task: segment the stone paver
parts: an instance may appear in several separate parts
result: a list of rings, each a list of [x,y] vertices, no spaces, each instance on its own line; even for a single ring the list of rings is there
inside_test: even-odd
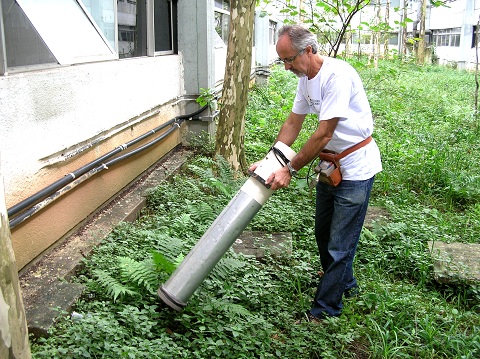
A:
[[[429,241],[428,244],[434,263],[434,274],[436,281],[444,283],[480,283],[480,244],[451,243],[447,243],[440,241]]]

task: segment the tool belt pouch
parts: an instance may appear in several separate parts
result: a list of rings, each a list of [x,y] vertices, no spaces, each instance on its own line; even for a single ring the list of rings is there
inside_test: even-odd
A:
[[[340,183],[342,179],[339,162],[335,158],[335,154],[325,152],[321,152],[319,156],[320,160],[321,160],[319,164],[315,169],[318,174],[318,180],[326,183],[332,186],[337,187]]]

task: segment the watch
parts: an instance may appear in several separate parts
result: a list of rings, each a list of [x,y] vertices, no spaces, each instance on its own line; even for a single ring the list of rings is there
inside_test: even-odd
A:
[[[288,162],[287,165],[287,167],[289,171],[291,176],[293,177],[297,175],[297,171],[293,168],[290,162]]]

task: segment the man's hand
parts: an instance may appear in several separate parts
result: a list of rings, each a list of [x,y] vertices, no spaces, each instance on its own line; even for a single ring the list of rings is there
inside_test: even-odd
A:
[[[251,164],[248,170],[248,171],[253,172],[256,170],[256,169],[260,164],[263,160],[261,160],[256,162],[252,164]]]
[[[282,188],[286,188],[290,184],[291,178],[290,172],[286,166],[285,166],[273,172],[268,178],[265,182],[266,185],[270,185],[270,189],[275,190]]]
[[[276,190],[282,188],[288,187],[291,180],[291,176],[289,171],[287,167],[285,166],[272,173],[265,182],[265,185],[270,185],[269,189]],[[253,173],[259,165],[263,161],[259,161],[250,165],[248,170]]]

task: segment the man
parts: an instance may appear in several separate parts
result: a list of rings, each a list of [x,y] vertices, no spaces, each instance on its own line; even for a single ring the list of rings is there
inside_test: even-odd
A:
[[[347,62],[319,55],[316,36],[301,26],[285,26],[280,29],[276,50],[286,69],[292,71],[300,78],[292,111],[280,129],[277,140],[291,146],[298,136],[307,113],[317,113],[319,122],[317,128],[290,163],[286,166],[272,173],[266,181],[274,190],[288,186],[293,175],[299,170],[317,158],[323,150],[339,153],[357,144],[370,137],[373,131],[373,121],[370,107],[359,75]],[[306,319],[311,322],[317,322],[327,317],[340,315],[342,308],[342,296],[353,296],[358,290],[358,285],[353,273],[353,260],[363,224],[375,175],[382,170],[380,152],[374,140],[340,160],[340,166],[343,179],[337,188],[321,181],[316,186],[316,205],[315,234],[324,273],[318,285],[312,307],[306,314]],[[258,164],[253,164],[249,170],[254,171]]]

